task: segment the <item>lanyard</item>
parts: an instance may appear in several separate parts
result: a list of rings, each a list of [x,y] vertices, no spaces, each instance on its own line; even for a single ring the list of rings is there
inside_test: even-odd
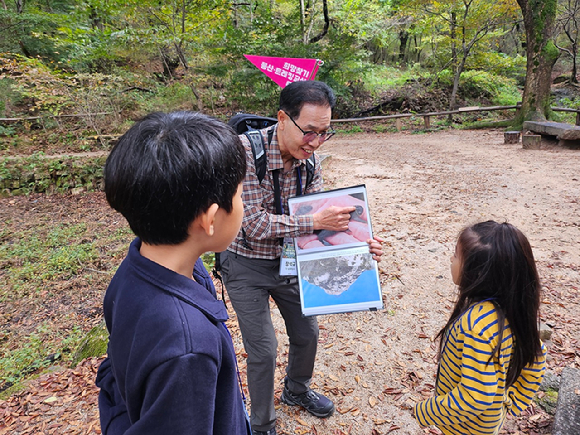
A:
[[[273,171],[274,196],[276,213],[281,215],[284,214],[284,210],[283,205],[281,194],[279,176],[280,178],[280,170],[278,169]],[[302,196],[302,186],[301,173],[300,166],[297,166],[296,169],[297,180],[296,191],[296,196]]]

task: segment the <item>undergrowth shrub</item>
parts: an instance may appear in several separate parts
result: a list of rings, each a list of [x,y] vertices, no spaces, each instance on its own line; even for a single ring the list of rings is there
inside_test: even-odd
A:
[[[464,98],[473,100],[486,99],[496,105],[515,105],[521,98],[521,92],[517,86],[515,79],[499,76],[486,71],[470,70],[462,73],[460,80],[459,91]],[[449,70],[444,70],[437,75],[439,86],[444,86],[451,87],[453,83],[453,73]]]

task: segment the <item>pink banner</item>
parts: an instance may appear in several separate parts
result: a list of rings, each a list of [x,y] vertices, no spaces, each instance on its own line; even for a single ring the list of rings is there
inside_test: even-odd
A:
[[[314,79],[321,62],[317,59],[293,58],[270,57],[251,55],[244,55],[251,63],[281,87],[283,88],[290,83],[297,81],[315,80]]]

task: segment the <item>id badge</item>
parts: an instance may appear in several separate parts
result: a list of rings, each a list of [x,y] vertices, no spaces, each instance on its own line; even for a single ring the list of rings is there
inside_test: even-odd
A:
[[[293,238],[285,237],[283,241],[281,258],[280,259],[280,276],[297,276],[296,259],[296,255],[294,243]]]

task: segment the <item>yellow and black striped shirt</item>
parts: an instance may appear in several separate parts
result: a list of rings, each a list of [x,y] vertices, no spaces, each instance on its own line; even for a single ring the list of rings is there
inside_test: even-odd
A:
[[[439,367],[435,396],[415,405],[415,416],[422,426],[435,425],[447,435],[490,435],[498,433],[508,412],[516,416],[528,407],[539,388],[545,371],[546,347],[542,344],[543,356],[531,365],[524,368],[514,384],[506,390],[506,377],[512,353],[513,339],[509,325],[504,329],[499,360],[495,357],[490,360],[493,350],[498,342],[498,317],[494,305],[487,300],[473,305],[453,324],[446,335]]]

